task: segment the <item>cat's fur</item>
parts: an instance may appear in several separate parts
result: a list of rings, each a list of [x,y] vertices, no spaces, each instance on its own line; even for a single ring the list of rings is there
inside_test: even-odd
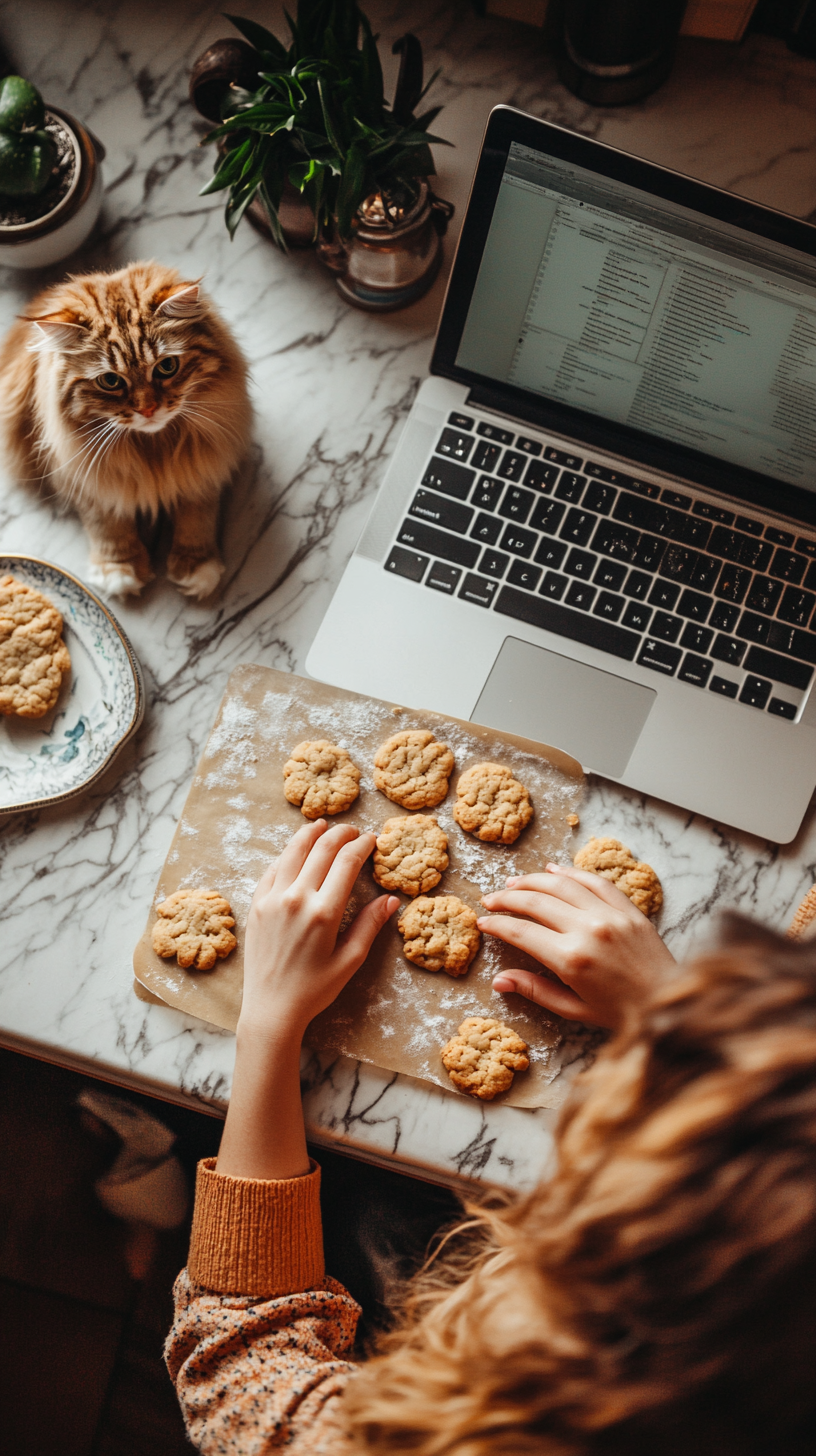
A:
[[[198,288],[173,269],[145,261],[114,272],[73,277],[42,292],[13,326],[0,349],[0,438],[17,477],[36,481],[77,510],[91,539],[90,581],[110,593],[138,592],[152,576],[149,555],[137,532],[137,515],[152,520],[163,507],[173,519],[173,539],[167,575],[185,593],[198,599],[212,593],[224,571],[217,542],[219,493],[246,451],[251,421],[246,364],[228,328]],[[178,370],[170,377],[161,377],[156,368]],[[111,386],[112,374],[122,382],[106,391],[100,380]]]

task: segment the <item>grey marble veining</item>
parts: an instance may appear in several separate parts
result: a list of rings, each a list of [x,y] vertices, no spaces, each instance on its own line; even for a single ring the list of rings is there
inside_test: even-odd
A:
[[[215,5],[32,0],[0,4],[0,32],[19,66],[53,102],[80,116],[107,145],[106,200],[99,236],[71,264],[77,271],[154,256],[204,280],[251,360],[257,426],[247,468],[229,496],[225,514],[226,587],[216,608],[191,605],[160,579],[136,602],[114,606],[143,664],[149,699],[145,725],[100,785],[76,803],[5,821],[0,828],[4,912],[0,964],[0,1039],[128,1083],[222,1107],[228,1098],[234,1050],[233,1037],[133,997],[129,964],[187,787],[231,668],[244,660],[298,672],[368,510],[430,356],[445,277],[422,302],[397,316],[375,318],[348,309],[311,255],[281,256],[244,223],[231,244],[223,227],[219,200],[196,195],[212,166],[211,152],[196,146],[205,128],[186,101],[186,76],[194,56],[228,27]],[[816,213],[816,67],[776,42],[753,36],[740,48],[685,40],[668,85],[642,104],[610,112],[592,109],[564,92],[534,31],[502,21],[475,17],[469,3],[395,2],[368,6],[382,41],[387,81],[397,75],[389,44],[409,27],[423,38],[428,69],[443,68],[430,98],[446,104],[436,128],[457,145],[439,152],[438,189],[462,214],[485,120],[492,105],[504,101],[803,217]],[[464,1176],[527,1187],[539,1175],[550,1153],[552,1115],[502,1107],[482,1108],[431,1087],[343,1061],[326,1064],[304,1057],[307,1114],[314,1137],[444,1177]],[[614,832],[659,869],[667,894],[662,926],[675,953],[687,954],[711,935],[716,910],[731,905],[781,926],[816,874],[816,831],[811,810],[797,842],[781,850],[596,780],[588,786],[580,833]],[[83,576],[87,553],[80,525],[29,491],[5,480],[0,496],[0,546],[45,557]],[[0,275],[0,326],[4,327],[38,289],[61,274]],[[241,3],[242,13],[276,24],[280,5]]]

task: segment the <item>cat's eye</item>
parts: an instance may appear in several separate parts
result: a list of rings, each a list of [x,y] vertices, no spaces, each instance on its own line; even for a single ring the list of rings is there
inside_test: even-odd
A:
[[[168,355],[158,361],[153,371],[153,375],[162,378],[170,378],[178,372],[179,366],[179,360],[177,356]]]
[[[99,388],[106,392],[113,392],[123,387],[125,383],[124,379],[119,375],[111,371],[106,371],[96,378],[96,383]]]

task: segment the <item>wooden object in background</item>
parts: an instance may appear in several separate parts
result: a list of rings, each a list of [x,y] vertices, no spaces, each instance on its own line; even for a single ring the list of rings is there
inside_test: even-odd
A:
[[[733,43],[741,40],[759,0],[689,0],[681,29],[682,35],[716,39]]]

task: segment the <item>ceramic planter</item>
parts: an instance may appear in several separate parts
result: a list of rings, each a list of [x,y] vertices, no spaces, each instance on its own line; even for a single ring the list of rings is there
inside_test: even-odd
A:
[[[320,240],[316,249],[322,260],[337,276],[337,288],[349,303],[369,312],[389,312],[405,307],[422,297],[434,283],[442,258],[442,239],[453,210],[452,204],[436,198],[423,180],[415,205],[395,222],[385,215],[379,193],[369,198],[359,209],[357,223],[351,239]]]
[[[73,117],[56,107],[49,107],[46,114],[58,119],[70,136],[74,149],[76,162],[73,180],[68,191],[50,212],[30,222],[0,227],[0,265],[21,269],[33,269],[49,266],[67,257],[83,244],[91,232],[99,216],[103,191],[101,163],[104,157],[104,147]]]

